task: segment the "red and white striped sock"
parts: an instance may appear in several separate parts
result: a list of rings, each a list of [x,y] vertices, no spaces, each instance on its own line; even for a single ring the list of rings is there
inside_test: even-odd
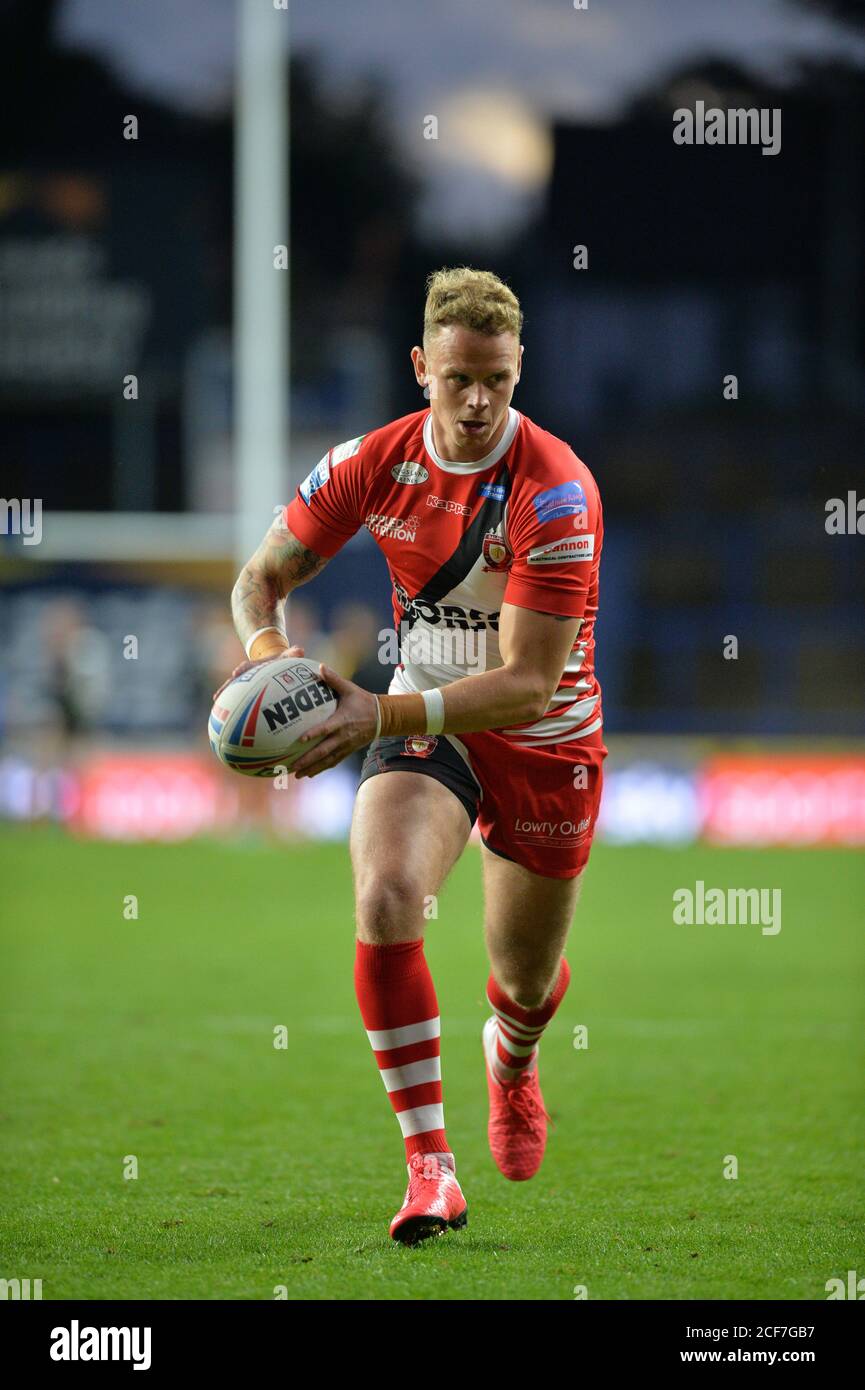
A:
[[[407,1162],[415,1153],[434,1154],[455,1170],[444,1127],[440,1055],[440,1018],[433,981],[425,959],[423,940],[378,946],[356,941],[355,987],[362,1018],[386,1089],[405,1140]]]
[[[500,1081],[514,1081],[530,1071],[537,1064],[538,1044],[547,1025],[554,1015],[568,987],[570,972],[566,959],[562,957],[557,981],[551,995],[541,1007],[528,1011],[515,1004],[499,986],[491,974],[488,981],[487,996],[496,1018],[496,1044],[493,1063],[494,1073]]]

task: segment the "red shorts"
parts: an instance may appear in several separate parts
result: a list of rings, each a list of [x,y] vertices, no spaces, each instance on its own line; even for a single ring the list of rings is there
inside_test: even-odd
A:
[[[521,748],[493,731],[459,735],[426,735],[381,738],[370,746],[359,780],[397,769],[429,775],[446,785],[462,802],[473,824],[477,820],[483,843],[492,851],[542,876],[568,879],[580,873],[588,861],[600,803],[602,787],[602,764],[607,752],[600,730],[578,743],[562,743],[542,748]]]

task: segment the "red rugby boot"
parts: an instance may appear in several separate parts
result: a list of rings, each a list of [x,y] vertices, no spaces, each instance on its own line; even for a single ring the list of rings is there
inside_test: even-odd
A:
[[[548,1114],[545,1109],[539,1084],[537,1065],[514,1081],[499,1081],[493,1069],[496,1041],[496,1017],[486,1021],[483,1031],[490,1108],[489,1112],[488,1137],[491,1154],[501,1173],[511,1181],[524,1181],[533,1177],[540,1167],[546,1146]]]
[[[454,1173],[434,1155],[415,1153],[408,1162],[409,1180],[404,1203],[391,1222],[390,1233],[392,1238],[404,1244],[412,1245],[429,1237],[443,1234],[447,1228],[458,1229],[467,1225],[467,1205]]]

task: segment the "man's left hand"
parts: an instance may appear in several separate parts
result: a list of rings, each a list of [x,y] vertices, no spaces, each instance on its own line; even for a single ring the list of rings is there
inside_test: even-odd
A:
[[[301,736],[297,746],[302,746],[314,739],[322,740],[295,762],[290,769],[297,778],[312,777],[336,765],[353,752],[370,743],[374,736],[377,723],[377,703],[374,695],[340,676],[322,663],[319,668],[321,678],[337,695],[339,702],[337,712],[315,730]]]

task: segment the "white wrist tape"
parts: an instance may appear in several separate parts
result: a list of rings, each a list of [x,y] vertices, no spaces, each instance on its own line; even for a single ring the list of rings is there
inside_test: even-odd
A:
[[[269,625],[260,628],[253,633],[247,641],[245,645],[246,658],[251,659],[251,650],[254,643],[260,635],[271,630],[280,633],[280,635],[285,636],[282,629],[274,625]]]
[[[426,733],[434,735],[442,732],[445,720],[445,711],[442,691],[438,689],[432,689],[422,692],[427,717]]]

